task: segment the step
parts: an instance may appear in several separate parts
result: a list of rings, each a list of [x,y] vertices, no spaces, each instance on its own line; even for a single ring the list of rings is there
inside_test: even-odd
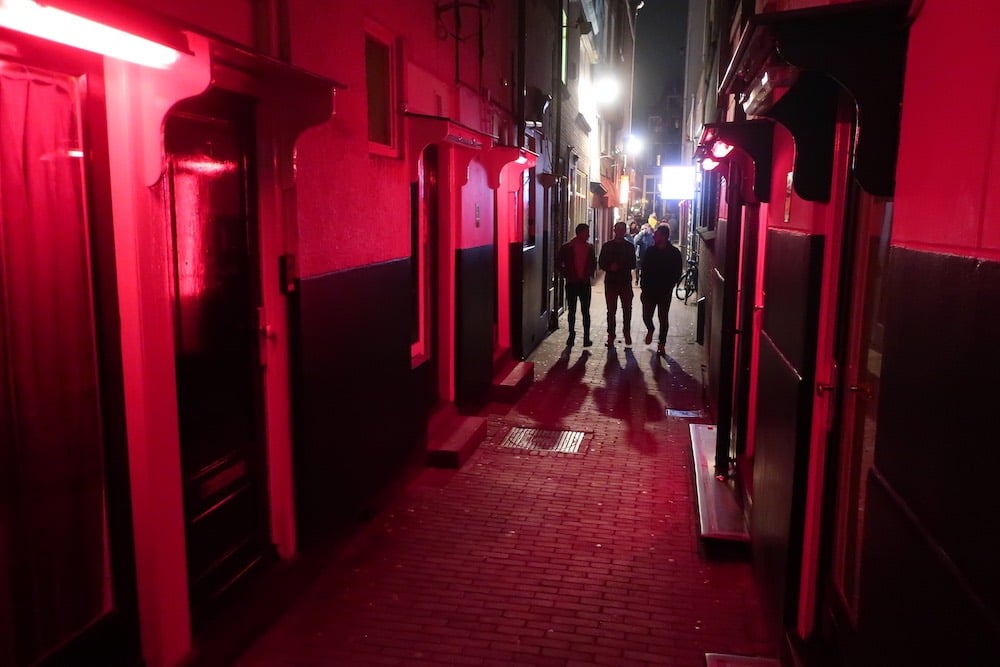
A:
[[[500,373],[494,379],[491,391],[491,398],[496,401],[506,403],[514,403],[524,394],[534,381],[534,362],[521,361],[511,363]]]
[[[780,662],[775,659],[766,657],[711,653],[705,653],[706,667],[780,667]]]
[[[486,417],[464,416],[456,414],[448,414],[442,417],[432,418],[428,431],[427,465],[431,467],[457,469],[461,467],[485,438],[487,427]]]
[[[737,500],[732,481],[717,479],[714,472],[716,440],[716,426],[711,424],[690,424],[691,444],[694,463],[694,471],[697,502],[699,533],[703,541],[717,541],[737,543],[748,543],[750,538],[746,525],[744,512]]]

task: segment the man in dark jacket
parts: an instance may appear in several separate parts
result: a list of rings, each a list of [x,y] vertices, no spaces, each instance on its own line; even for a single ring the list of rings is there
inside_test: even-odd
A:
[[[565,292],[567,304],[567,321],[569,332],[566,344],[569,348],[574,344],[576,315],[578,300],[581,309],[584,335],[583,347],[591,347],[590,325],[591,282],[596,271],[596,261],[594,245],[589,242],[590,227],[582,223],[576,226],[574,238],[560,247],[556,257],[556,269],[565,280]]]
[[[654,334],[653,311],[658,311],[659,331],[657,355],[665,356],[665,346],[669,324],[668,317],[673,290],[682,275],[683,259],[680,251],[670,243],[670,226],[662,222],[656,228],[654,234],[654,244],[645,253],[640,281],[642,312],[643,321],[647,328],[645,343],[650,345]]]
[[[624,238],[627,228],[625,222],[621,221],[614,225],[614,238],[602,245],[598,263],[601,269],[605,271],[605,293],[607,306],[608,348],[613,347],[615,338],[617,301],[621,300],[623,317],[623,335],[625,344],[631,347],[631,317],[633,297],[632,273],[636,265],[635,246]]]

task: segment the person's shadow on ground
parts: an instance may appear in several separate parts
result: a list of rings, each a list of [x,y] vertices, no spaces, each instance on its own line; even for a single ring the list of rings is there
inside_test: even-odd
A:
[[[594,389],[594,401],[600,411],[605,414],[625,421],[629,445],[642,452],[651,453],[656,451],[657,443],[645,426],[650,422],[663,419],[663,413],[659,401],[649,390],[646,378],[631,347],[625,348],[621,354],[616,348],[609,348],[607,358],[603,370],[603,385]]]
[[[591,353],[585,349],[571,365],[572,348],[566,347],[556,362],[541,379],[536,379],[529,391],[521,401],[521,413],[532,418],[539,423],[555,428],[561,427],[567,418],[577,413],[584,404],[590,392],[590,388],[584,381]]]
[[[653,382],[666,407],[670,409],[691,411],[704,409],[706,401],[704,384],[701,380],[691,375],[671,356],[661,356],[653,353],[649,361],[649,367]]]

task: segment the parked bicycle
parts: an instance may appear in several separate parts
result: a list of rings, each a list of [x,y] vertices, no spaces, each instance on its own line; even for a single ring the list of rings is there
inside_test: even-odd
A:
[[[675,296],[686,303],[691,296],[698,291],[698,264],[696,259],[687,259],[688,266],[675,288]]]

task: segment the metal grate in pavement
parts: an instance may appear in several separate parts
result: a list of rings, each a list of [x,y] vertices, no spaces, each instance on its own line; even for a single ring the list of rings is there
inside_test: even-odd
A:
[[[665,411],[666,416],[670,417],[689,418],[701,418],[705,416],[704,410],[697,409],[693,410],[667,409]]]
[[[517,427],[513,427],[501,443],[501,447],[526,449],[540,451],[551,451],[565,453],[578,453],[584,436],[584,432],[547,430]]]

